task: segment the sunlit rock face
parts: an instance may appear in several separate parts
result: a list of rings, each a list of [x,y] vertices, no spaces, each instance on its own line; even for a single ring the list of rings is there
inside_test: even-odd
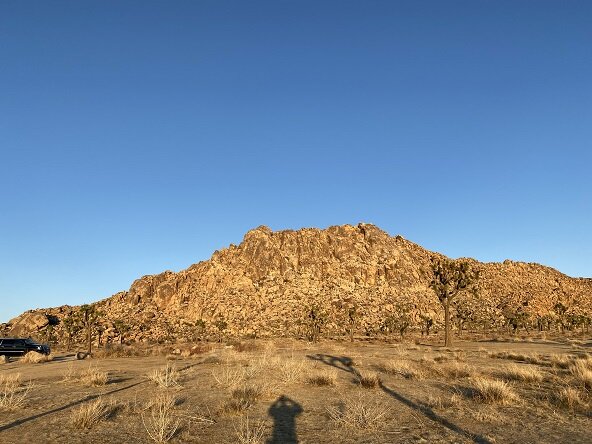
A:
[[[271,337],[302,334],[308,307],[315,305],[326,318],[325,333],[339,335],[345,333],[350,307],[356,307],[356,334],[375,334],[390,316],[398,316],[403,306],[411,320],[411,328],[420,328],[425,319],[432,319],[436,328],[441,324],[442,314],[438,300],[430,288],[432,259],[442,257],[398,236],[392,237],[374,225],[361,223],[355,226],[345,225],[322,229],[308,228],[275,232],[264,226],[248,231],[241,243],[213,253],[210,260],[195,264],[177,273],[169,271],[137,279],[128,289],[95,304],[105,314],[101,319],[105,340],[117,338],[114,320],[124,320],[130,327],[126,340],[172,340],[190,338],[197,319],[205,321],[206,333],[215,333],[214,323],[222,318],[227,324],[225,334],[232,336]],[[535,325],[538,319],[557,320],[556,306],[559,302],[573,315],[592,315],[592,280],[569,277],[553,269],[536,264],[507,261],[500,263],[483,263],[467,258],[480,272],[477,295],[459,295],[455,314],[466,319],[465,325],[503,327],[512,316],[518,315]],[[36,334],[54,323],[53,333],[59,337],[65,333],[59,321],[77,308],[65,306],[25,313],[4,326],[5,333]]]

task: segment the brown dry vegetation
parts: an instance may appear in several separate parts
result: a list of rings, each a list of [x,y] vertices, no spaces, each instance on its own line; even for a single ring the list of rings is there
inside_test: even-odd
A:
[[[252,444],[290,442],[338,443],[457,442],[466,443],[535,442],[590,442],[592,437],[592,342],[583,338],[575,350],[572,342],[552,340],[457,342],[454,349],[445,349],[429,342],[390,344],[375,342],[349,342],[325,341],[315,344],[286,339],[205,346],[203,353],[182,353],[192,347],[179,346],[173,363],[163,354],[127,350],[114,353],[96,353],[94,359],[78,361],[66,353],[56,353],[54,359],[38,364],[16,359],[0,367],[0,443],[43,442],[94,443],[199,442]]]

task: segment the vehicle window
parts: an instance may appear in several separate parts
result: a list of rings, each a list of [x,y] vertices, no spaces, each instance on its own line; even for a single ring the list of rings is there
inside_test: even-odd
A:
[[[25,339],[25,344],[30,345],[37,345],[37,343],[30,339]]]
[[[1,344],[4,346],[13,346],[14,344],[14,340],[10,339],[3,339]]]

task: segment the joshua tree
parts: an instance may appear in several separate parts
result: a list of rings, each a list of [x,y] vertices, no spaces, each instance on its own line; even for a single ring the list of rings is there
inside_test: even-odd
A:
[[[87,349],[89,355],[92,351],[92,331],[102,313],[97,310],[93,305],[85,304],[79,308],[81,322],[83,327],[86,331],[87,339]]]
[[[194,330],[194,338],[198,340],[201,340],[202,336],[206,329],[206,323],[203,319],[199,318],[201,319],[196,320],[194,324],[195,329]]]
[[[349,334],[350,342],[354,342],[354,335],[358,319],[358,313],[356,305],[349,305],[347,309],[348,323],[348,332]]]
[[[420,317],[422,321],[422,328],[421,332],[423,337],[424,333],[428,336],[429,336],[431,327],[432,327],[434,322],[432,318],[428,315],[420,315]]]
[[[223,332],[227,329],[228,325],[226,321],[221,317],[216,321],[214,322],[214,326],[218,329],[219,333],[219,335],[218,342],[222,342]]]
[[[308,331],[307,335],[310,342],[316,342],[318,339],[322,330],[322,328],[326,322],[326,314],[316,305],[312,305],[308,310],[306,319],[306,323],[308,327]]]
[[[402,302],[395,303],[394,312],[385,319],[383,323],[383,328],[389,332],[397,331],[403,340],[405,334],[412,323],[411,310],[412,307],[411,304]]]
[[[567,311],[567,307],[563,304],[561,302],[557,302],[554,306],[553,308],[558,318],[559,323],[561,328],[561,331],[564,332],[565,328],[565,316]]]
[[[62,324],[64,328],[67,338],[67,349],[70,350],[72,339],[82,328],[80,320],[78,313],[73,312],[62,320]]]
[[[454,261],[447,259],[436,259],[432,263],[433,278],[430,286],[437,296],[444,309],[445,319],[445,346],[451,346],[450,304],[459,293],[463,291],[474,291],[476,283],[479,277],[479,272],[471,268],[468,262],[464,261]]]
[[[45,340],[50,344],[53,338],[53,333],[54,325],[50,323],[50,324],[47,325],[45,331]]]
[[[120,345],[123,344],[125,335],[130,329],[131,328],[129,324],[125,323],[122,319],[115,319],[113,323],[116,331],[119,336],[120,344]]]

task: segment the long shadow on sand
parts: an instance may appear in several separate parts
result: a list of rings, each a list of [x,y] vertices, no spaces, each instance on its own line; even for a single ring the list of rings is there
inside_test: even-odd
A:
[[[109,391],[94,395],[90,395],[59,407],[24,418],[19,419],[7,424],[0,426],[0,432],[13,428],[26,423],[70,408],[88,401],[96,399],[100,396],[108,395],[123,391],[148,382],[148,380],[143,380],[132,384]],[[178,369],[178,371],[182,371],[203,363],[201,362],[190,364]],[[119,378],[111,382],[116,383],[129,379],[130,378]]]
[[[493,444],[489,440],[482,436],[473,434],[434,412],[431,408],[419,404],[406,397],[389,387],[380,382],[380,388],[387,394],[408,407],[422,414],[427,418],[436,423],[464,437],[469,439],[478,444]],[[316,354],[307,356],[310,360],[316,360],[328,365],[350,373],[356,377],[360,375],[359,371],[353,366],[353,359],[343,356],[335,356],[323,354]]]
[[[140,381],[133,384],[110,391],[99,394],[94,395],[90,395],[80,399],[56,408],[51,410],[47,411],[25,418],[19,419],[8,424],[0,426],[0,432],[4,431],[9,429],[23,424],[48,415],[59,412],[83,403],[89,401],[96,399],[98,397],[123,391],[141,384],[148,382],[149,381]]]

